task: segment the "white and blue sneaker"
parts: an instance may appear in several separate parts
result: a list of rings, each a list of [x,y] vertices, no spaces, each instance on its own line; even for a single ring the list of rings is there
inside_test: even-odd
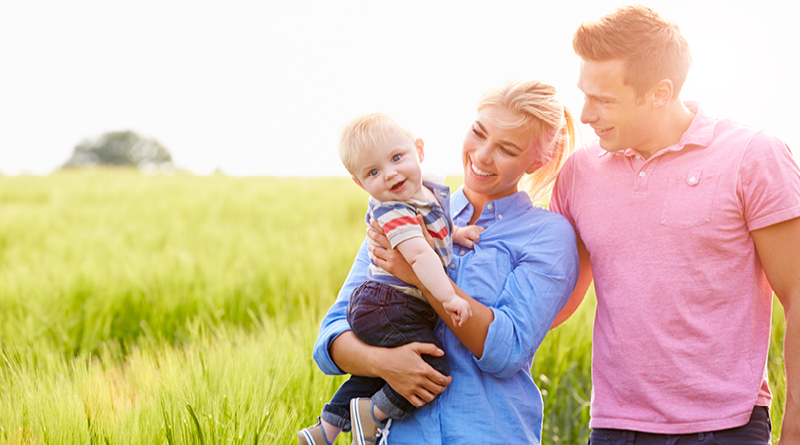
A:
[[[354,445],[381,445],[386,444],[392,419],[387,419],[386,422],[381,422],[376,419],[373,414],[373,409],[372,400],[368,398],[353,398],[350,403],[350,410],[353,441]]]

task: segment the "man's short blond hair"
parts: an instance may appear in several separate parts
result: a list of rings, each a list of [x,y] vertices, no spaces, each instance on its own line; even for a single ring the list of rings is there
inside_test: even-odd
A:
[[[407,135],[412,141],[415,139],[413,133],[398,124],[387,114],[380,112],[373,112],[356,117],[347,123],[342,129],[339,140],[338,151],[341,160],[346,169],[355,177],[358,171],[358,165],[367,153],[374,149],[375,145],[385,139],[389,133],[394,132],[400,135]]]
[[[687,76],[692,60],[688,44],[675,23],[661,16],[651,8],[639,5],[621,7],[612,13],[595,20],[581,24],[574,35],[573,46],[577,55],[588,61],[597,61],[620,60],[624,62],[624,84],[633,87],[637,97],[643,97],[645,93],[663,79],[672,80],[674,97],[678,96]]]

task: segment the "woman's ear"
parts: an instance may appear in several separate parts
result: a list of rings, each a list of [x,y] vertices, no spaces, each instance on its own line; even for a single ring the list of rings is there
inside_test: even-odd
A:
[[[531,163],[531,164],[526,171],[527,174],[531,174],[533,173],[544,165],[542,161],[538,159]]]

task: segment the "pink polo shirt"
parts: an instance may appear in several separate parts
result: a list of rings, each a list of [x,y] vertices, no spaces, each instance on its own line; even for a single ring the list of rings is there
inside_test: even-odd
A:
[[[596,141],[572,154],[560,174],[551,199],[551,209],[568,218],[590,253],[597,299],[593,338],[591,427],[623,429],[668,434],[681,434],[737,427],[746,423],[755,404],[769,406],[771,399],[766,370],[773,296],[749,232],[800,216],[800,173],[786,144],[763,132],[728,121],[708,118],[695,104],[686,103],[697,115],[679,143],[661,150],[647,160],[631,149],[616,153],[605,152]]]

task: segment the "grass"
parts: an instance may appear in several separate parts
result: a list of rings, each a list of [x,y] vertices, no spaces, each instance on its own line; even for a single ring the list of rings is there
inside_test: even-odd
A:
[[[143,176],[134,170],[63,171],[46,177],[0,177],[0,444],[292,444],[297,430],[311,422],[345,377],[322,376],[310,356],[320,319],[334,299],[364,234],[363,220],[365,195],[344,178],[234,178],[222,176]],[[594,301],[591,295],[573,318],[547,336],[534,361],[532,373],[545,401],[544,444],[586,443],[590,392],[591,328]],[[770,362],[771,383],[782,389],[782,313],[778,304]],[[772,409],[777,433],[783,398],[777,397]],[[348,443],[344,434],[336,443]]]

